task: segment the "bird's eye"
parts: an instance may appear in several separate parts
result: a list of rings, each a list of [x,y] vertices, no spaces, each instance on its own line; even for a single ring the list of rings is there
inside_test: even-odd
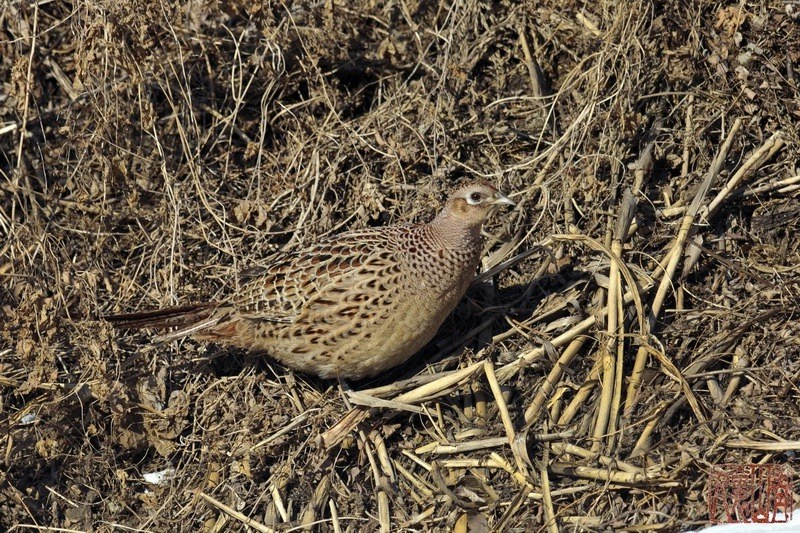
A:
[[[469,195],[469,196],[467,200],[468,204],[473,205],[477,205],[481,203],[483,197],[481,193],[479,192],[474,192]]]

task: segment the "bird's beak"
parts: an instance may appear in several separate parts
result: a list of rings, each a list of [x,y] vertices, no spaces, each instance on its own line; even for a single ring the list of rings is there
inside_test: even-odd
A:
[[[515,206],[516,204],[509,198],[503,194],[498,191],[494,195],[492,203],[494,205],[502,205]]]

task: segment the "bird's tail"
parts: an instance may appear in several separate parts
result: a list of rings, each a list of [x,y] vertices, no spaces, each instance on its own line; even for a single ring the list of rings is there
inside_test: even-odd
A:
[[[153,340],[157,342],[167,342],[198,333],[202,333],[216,325],[222,316],[215,312],[220,305],[216,303],[204,303],[202,304],[192,304],[149,311],[104,316],[103,319],[110,323],[117,328],[140,329],[146,328],[161,329],[177,328],[176,330],[160,335]]]

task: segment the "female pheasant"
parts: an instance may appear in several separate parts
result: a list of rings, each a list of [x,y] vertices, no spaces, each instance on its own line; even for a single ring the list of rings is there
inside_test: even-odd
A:
[[[267,353],[288,367],[324,378],[360,379],[374,376],[404,362],[431,340],[444,320],[462,298],[475,274],[482,248],[481,227],[497,206],[515,204],[487,182],[463,186],[453,193],[440,213],[428,224],[405,224],[352,231],[326,238],[303,249],[279,256],[271,265],[250,276],[232,296],[223,301],[197,304],[139,313],[107,316],[106,320],[121,328],[179,328],[157,338],[161,343],[189,336]]]

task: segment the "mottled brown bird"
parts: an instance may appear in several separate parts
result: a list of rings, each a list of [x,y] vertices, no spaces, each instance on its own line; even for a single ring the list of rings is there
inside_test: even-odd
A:
[[[300,250],[278,256],[269,266],[250,276],[230,298],[219,302],[197,304],[140,313],[109,316],[105,319],[119,327],[142,328],[179,328],[156,339],[163,342],[189,336],[267,353],[288,367],[324,378],[360,379],[374,376],[404,362],[431,340],[444,320],[463,296],[474,277],[482,248],[481,227],[496,207],[514,203],[488,183],[477,183],[462,187],[453,193],[440,213],[428,224],[405,224],[352,231],[329,237]]]

